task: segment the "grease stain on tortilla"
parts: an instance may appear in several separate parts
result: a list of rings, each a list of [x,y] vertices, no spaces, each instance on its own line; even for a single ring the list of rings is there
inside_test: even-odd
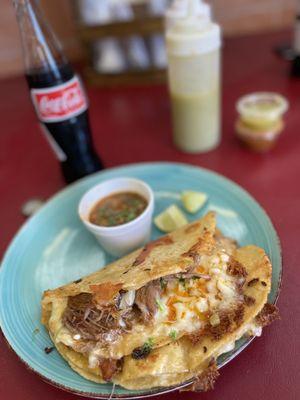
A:
[[[132,265],[133,267],[138,266],[143,263],[150,254],[154,248],[165,245],[168,245],[173,243],[173,239],[169,236],[163,236],[145,245],[143,249],[142,249],[140,253],[135,260]]]

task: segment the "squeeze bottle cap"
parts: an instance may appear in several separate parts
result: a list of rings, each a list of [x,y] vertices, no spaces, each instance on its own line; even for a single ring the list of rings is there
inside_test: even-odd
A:
[[[205,16],[198,16],[197,12],[199,0],[189,0],[187,3],[187,12],[186,16],[177,20],[167,31],[166,37],[167,39],[167,50],[170,55],[185,56],[189,56],[207,53],[218,49],[221,45],[221,34],[220,27]]]
[[[170,8],[166,12],[166,27],[169,28],[179,19],[184,18],[188,15],[189,0],[174,0]],[[211,20],[211,6],[201,0],[196,0],[194,4],[195,9],[194,14],[199,17],[209,20]]]

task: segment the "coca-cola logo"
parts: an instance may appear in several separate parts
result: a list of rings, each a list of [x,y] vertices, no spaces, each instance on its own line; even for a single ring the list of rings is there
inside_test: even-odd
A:
[[[53,88],[41,89],[32,89],[32,97],[39,119],[44,122],[56,122],[64,120],[76,115],[83,111],[87,108],[87,102],[81,85],[77,77],[75,77],[66,83]]]

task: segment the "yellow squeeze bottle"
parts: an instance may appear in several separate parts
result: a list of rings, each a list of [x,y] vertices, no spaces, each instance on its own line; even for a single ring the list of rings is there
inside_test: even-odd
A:
[[[190,153],[200,153],[209,151],[217,147],[220,141],[220,58],[221,36],[220,27],[211,21],[209,13],[205,12],[202,16],[198,8],[205,4],[198,0],[185,0],[187,4],[187,15],[175,19],[173,23],[168,23],[166,34],[166,40],[168,60],[168,77],[172,111],[174,144],[181,150]],[[204,7],[207,11],[207,3]]]

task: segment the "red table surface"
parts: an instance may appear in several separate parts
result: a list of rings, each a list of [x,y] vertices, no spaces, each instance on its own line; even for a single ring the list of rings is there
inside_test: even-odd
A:
[[[288,78],[288,64],[274,56],[273,47],[289,39],[289,33],[281,33],[231,39],[225,42],[223,62],[223,139],[219,149],[204,155],[186,155],[176,150],[172,145],[171,136],[170,107],[166,87],[162,86],[150,87],[105,89],[89,87],[90,111],[96,145],[107,167],[146,161],[177,161],[205,167],[218,172],[238,183],[251,193],[265,209],[271,218],[280,237],[283,251],[284,276],[282,289],[278,304],[281,312],[281,320],[269,328],[232,362],[222,369],[214,391],[207,393],[175,393],[163,396],[165,400],[179,398],[221,400],[283,400],[300,399],[299,348],[299,312],[300,272],[299,268],[300,252],[299,237],[300,159],[300,81]],[[20,212],[21,205],[31,197],[48,198],[64,186],[56,160],[39,131],[24,79],[21,77],[0,82],[0,114],[1,120],[0,143],[0,179],[1,191],[0,202],[1,218],[0,255],[4,252],[13,236],[24,220]],[[255,154],[241,147],[234,137],[235,103],[240,95],[259,90],[280,92],[290,100],[290,109],[286,118],[287,126],[276,148],[266,155]],[[49,385],[27,369],[14,353],[6,345],[4,340],[0,335],[0,398],[29,400],[74,399],[74,395],[62,391]]]

